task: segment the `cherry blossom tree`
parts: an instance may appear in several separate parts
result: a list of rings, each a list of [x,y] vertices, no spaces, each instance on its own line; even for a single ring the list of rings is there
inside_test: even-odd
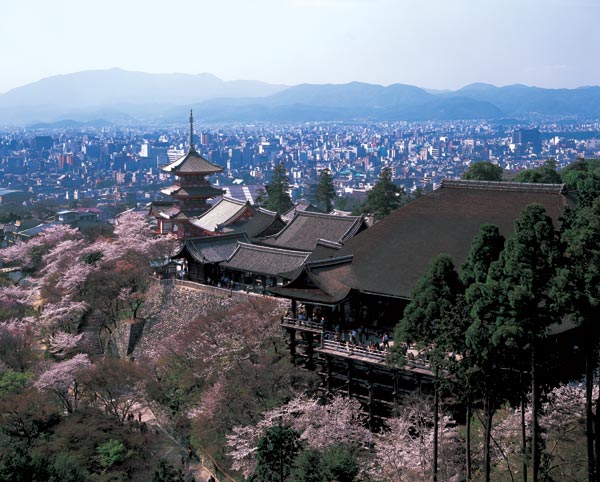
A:
[[[144,394],[143,383],[146,373],[143,367],[138,364],[128,360],[103,358],[81,374],[80,383],[84,388],[87,399],[92,403],[98,405],[107,413],[120,422],[124,422],[132,411],[133,407],[143,399]]]
[[[77,334],[79,326],[88,310],[89,306],[86,302],[80,301],[73,301],[66,298],[55,303],[46,304],[42,307],[38,319],[29,318],[36,331],[41,336],[50,335],[56,332],[61,331],[73,334]]]
[[[227,446],[231,449],[232,469],[241,471],[244,476],[248,477],[254,472],[256,465],[255,456],[258,442],[269,428],[278,425],[288,426],[300,433],[300,437],[309,447],[319,450],[342,443],[363,446],[372,441],[372,435],[366,427],[367,415],[362,411],[359,401],[338,396],[333,398],[330,403],[324,404],[318,400],[300,396],[280,407],[265,413],[262,419],[255,425],[234,427],[231,434],[227,436]]]
[[[162,355],[174,354],[194,368],[195,376],[204,379],[225,374],[235,365],[249,359],[260,352],[265,343],[274,338],[281,336],[277,321],[280,315],[280,307],[278,302],[267,298],[250,298],[243,303],[221,305],[222,300],[205,299],[209,309],[206,314],[194,317],[187,324],[183,322],[178,331],[162,342]],[[195,309],[202,310],[201,305]]]
[[[36,341],[32,330],[29,324],[16,320],[9,320],[11,321],[0,324],[0,364],[5,366],[12,370],[22,372],[28,369],[36,358]]]
[[[83,354],[78,354],[72,358],[64,361],[58,362],[42,373],[34,385],[38,390],[52,392],[59,400],[67,413],[73,413],[78,406],[81,398],[81,392],[79,384],[79,379],[83,372],[92,365],[87,355]]]
[[[77,239],[81,236],[77,230],[66,225],[56,225],[46,230],[41,234],[33,238],[26,242],[19,242],[6,248],[0,250],[0,261],[14,265],[19,265],[24,270],[28,272],[34,272],[41,266],[42,256],[58,243],[63,240],[72,239]]]
[[[415,398],[407,401],[401,408],[396,417],[386,420],[386,428],[374,437],[374,448],[375,454],[369,466],[369,473],[375,480],[390,482],[427,481],[431,480],[433,471],[431,453],[434,440],[433,419],[433,409],[431,404]],[[461,448],[454,421],[444,414],[439,421],[439,470],[442,480],[460,480],[462,463]]]
[[[543,477],[549,480],[580,480],[586,476],[587,461],[585,456],[584,431],[586,416],[586,390],[583,384],[570,384],[556,387],[548,393],[541,410],[540,425],[544,428],[543,435],[546,448],[541,469]],[[494,460],[497,471],[505,471],[514,481],[520,469],[522,418],[521,408],[506,412],[502,419],[494,428],[492,436],[494,443]],[[532,415],[531,402],[525,408],[524,418],[526,428],[530,428],[532,423]],[[596,385],[594,389],[595,397],[599,393]]]
[[[48,337],[47,344],[47,348],[48,352],[58,359],[64,359],[73,356],[79,349],[84,334],[83,333],[76,335],[62,331],[58,331]]]

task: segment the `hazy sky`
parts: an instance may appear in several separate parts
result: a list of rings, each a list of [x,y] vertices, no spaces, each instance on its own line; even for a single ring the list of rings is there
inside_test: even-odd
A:
[[[548,87],[576,87],[584,85],[600,85],[600,38],[596,32],[600,16],[600,1],[596,0],[101,0],[2,0],[0,14],[0,92],[53,75],[92,69],[119,68],[149,72],[211,73],[225,80],[253,79],[276,83],[342,83],[354,80],[382,84],[405,83],[427,88],[454,89],[476,81],[503,85],[518,83]]]

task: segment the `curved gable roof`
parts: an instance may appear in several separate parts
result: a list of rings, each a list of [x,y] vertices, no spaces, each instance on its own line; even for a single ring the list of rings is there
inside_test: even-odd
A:
[[[213,232],[217,231],[220,227],[235,221],[240,216],[250,207],[249,202],[223,196],[218,202],[202,215],[191,221],[193,225],[206,231]]]
[[[309,253],[255,245],[239,242],[235,250],[228,260],[221,265],[222,267],[237,271],[249,272],[271,276],[275,276],[294,271],[303,265]]]
[[[315,248],[319,239],[327,240],[342,243],[349,239],[357,233],[366,228],[366,225],[363,218],[358,216],[337,216],[326,214],[307,212],[296,212],[292,219],[280,232],[273,236],[264,240],[264,244],[284,248],[311,251]]]

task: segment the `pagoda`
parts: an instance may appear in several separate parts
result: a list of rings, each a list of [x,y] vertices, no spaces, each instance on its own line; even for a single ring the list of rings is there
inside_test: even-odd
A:
[[[161,168],[163,172],[170,173],[175,176],[173,185],[160,190],[161,192],[175,200],[170,202],[153,202],[150,214],[156,218],[158,223],[157,230],[158,234],[174,234],[179,238],[188,238],[203,235],[190,222],[191,218],[196,218],[208,210],[210,206],[207,200],[223,194],[221,189],[214,188],[205,177],[223,171],[223,168],[211,163],[199,154],[194,147],[193,134],[193,115],[190,109],[190,127],[189,150],[185,155]]]

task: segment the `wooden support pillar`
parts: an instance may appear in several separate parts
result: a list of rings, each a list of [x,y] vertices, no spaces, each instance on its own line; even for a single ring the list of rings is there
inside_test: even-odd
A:
[[[396,413],[398,412],[399,398],[399,391],[398,370],[394,368],[393,373],[393,398],[394,412]]]
[[[292,315],[295,321],[296,319],[297,321],[298,312],[297,305],[297,301],[294,299],[292,299]]]
[[[373,411],[374,399],[374,389],[372,373],[372,366],[369,365],[367,374],[368,392],[368,420],[369,428],[372,432],[374,429]]]
[[[347,360],[347,382],[348,384],[347,389],[347,393],[348,397],[352,397],[352,362],[351,360]]]
[[[314,346],[313,347],[314,339],[314,334],[311,332],[306,332],[305,334],[305,338],[307,341],[307,347],[306,351],[307,357],[307,367],[312,367],[313,362]]]
[[[328,393],[331,393],[332,389],[331,383],[332,375],[332,367],[331,358],[330,356],[326,356],[326,388]]]
[[[297,364],[296,363],[296,330],[292,329],[288,329],[288,330],[290,337],[290,344],[289,342],[290,350],[290,360],[293,365]]]

